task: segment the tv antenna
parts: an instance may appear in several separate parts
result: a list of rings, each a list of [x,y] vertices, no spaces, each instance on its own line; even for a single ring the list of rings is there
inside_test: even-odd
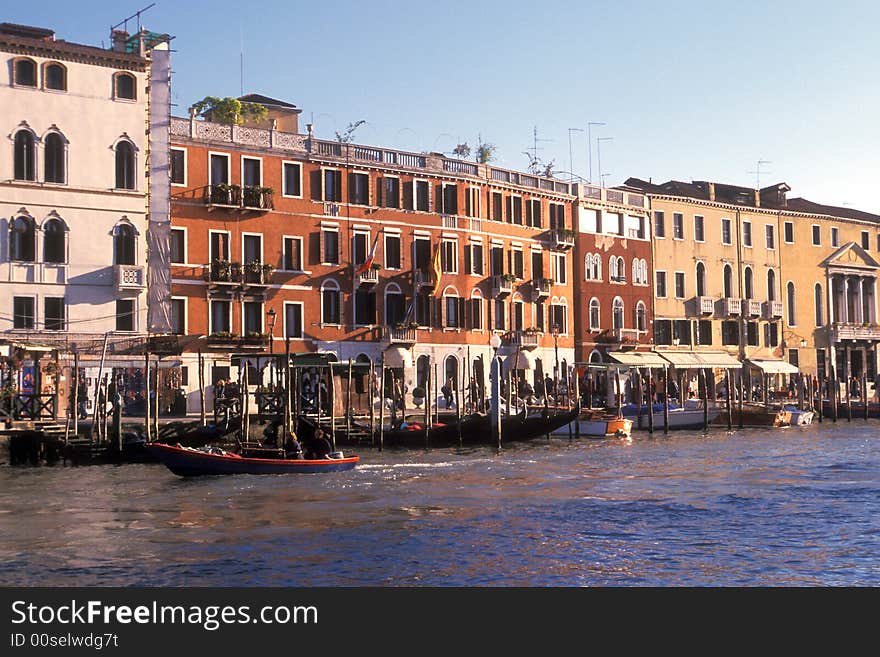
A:
[[[110,28],[111,33],[120,26],[124,26],[125,31],[128,31],[128,21],[136,18],[137,24],[137,32],[140,32],[142,28],[140,18],[143,13],[155,6],[155,2],[129,16]]]
[[[538,133],[537,126],[533,126],[533,146],[528,149],[525,153],[530,158],[530,168],[533,173],[538,173],[539,165],[538,151],[544,149],[537,144],[540,142],[550,142],[554,140],[550,139],[539,138]]]
[[[761,167],[766,164],[770,164],[773,162],[769,161],[760,159],[757,162],[756,170],[747,172],[747,173],[756,175],[756,189],[760,189],[760,177],[762,173],[771,173],[768,171],[761,171]]]

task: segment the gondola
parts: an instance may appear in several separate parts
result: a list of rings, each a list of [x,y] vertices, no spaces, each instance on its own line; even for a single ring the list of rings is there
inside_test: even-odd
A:
[[[183,477],[228,474],[280,474],[303,473],[325,473],[352,470],[360,460],[358,456],[322,459],[251,458],[228,452],[216,447],[193,448],[156,443],[152,443],[144,447],[175,474]]]
[[[405,423],[399,428],[384,430],[381,437],[383,444],[391,446],[410,447],[441,447],[456,446],[460,444],[469,446],[497,444],[497,435],[492,426],[491,417],[485,414],[471,414],[461,418],[460,432],[457,421],[432,425],[428,430],[427,439],[425,426],[418,422]],[[550,412],[545,410],[529,413],[525,410],[515,415],[501,415],[501,443],[526,440],[548,435],[560,427],[565,426],[579,415],[579,406],[571,410],[556,412]],[[374,437],[377,443],[379,438],[378,431]]]

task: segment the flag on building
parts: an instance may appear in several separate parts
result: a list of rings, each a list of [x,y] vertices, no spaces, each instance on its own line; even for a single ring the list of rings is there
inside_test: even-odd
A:
[[[379,237],[378,233],[374,240],[372,247],[365,260],[361,265],[357,267],[355,271],[356,275],[360,275],[370,270],[374,260],[378,242]]]
[[[435,278],[435,285],[433,291],[433,295],[436,297],[440,290],[442,268],[441,263],[441,249],[442,241],[437,246],[434,256],[433,267]]]

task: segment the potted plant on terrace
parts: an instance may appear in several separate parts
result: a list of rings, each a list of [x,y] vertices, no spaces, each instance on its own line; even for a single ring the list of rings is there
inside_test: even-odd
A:
[[[424,403],[426,394],[424,388],[417,386],[412,390],[413,403],[416,407],[420,407]]]

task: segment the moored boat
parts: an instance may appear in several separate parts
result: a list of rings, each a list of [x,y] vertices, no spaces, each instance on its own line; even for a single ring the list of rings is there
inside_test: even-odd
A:
[[[145,448],[175,474],[181,476],[193,476],[227,474],[273,474],[338,472],[353,469],[359,461],[359,456],[322,459],[254,458],[239,455],[214,447],[193,448],[156,443],[150,443]]]
[[[787,406],[783,409],[789,413],[790,413],[790,426],[806,426],[811,425],[815,414],[812,411],[798,408],[794,406]]]
[[[568,423],[551,432],[555,435],[572,435],[577,437],[596,438],[621,437],[630,437],[633,424],[631,418],[621,417],[612,414],[592,412],[585,412],[571,422],[570,431]]]
[[[721,413],[723,409],[716,407],[708,408],[707,419],[705,416],[702,407],[697,405],[681,407],[675,404],[670,404],[668,416],[668,429],[673,430],[702,429],[706,420],[711,424]],[[629,404],[622,408],[623,416],[633,420],[635,428],[642,429],[649,429],[650,425],[649,412],[647,407],[642,407],[640,414],[637,405]],[[663,404],[655,403],[653,407],[653,429],[664,428],[664,409]]]

